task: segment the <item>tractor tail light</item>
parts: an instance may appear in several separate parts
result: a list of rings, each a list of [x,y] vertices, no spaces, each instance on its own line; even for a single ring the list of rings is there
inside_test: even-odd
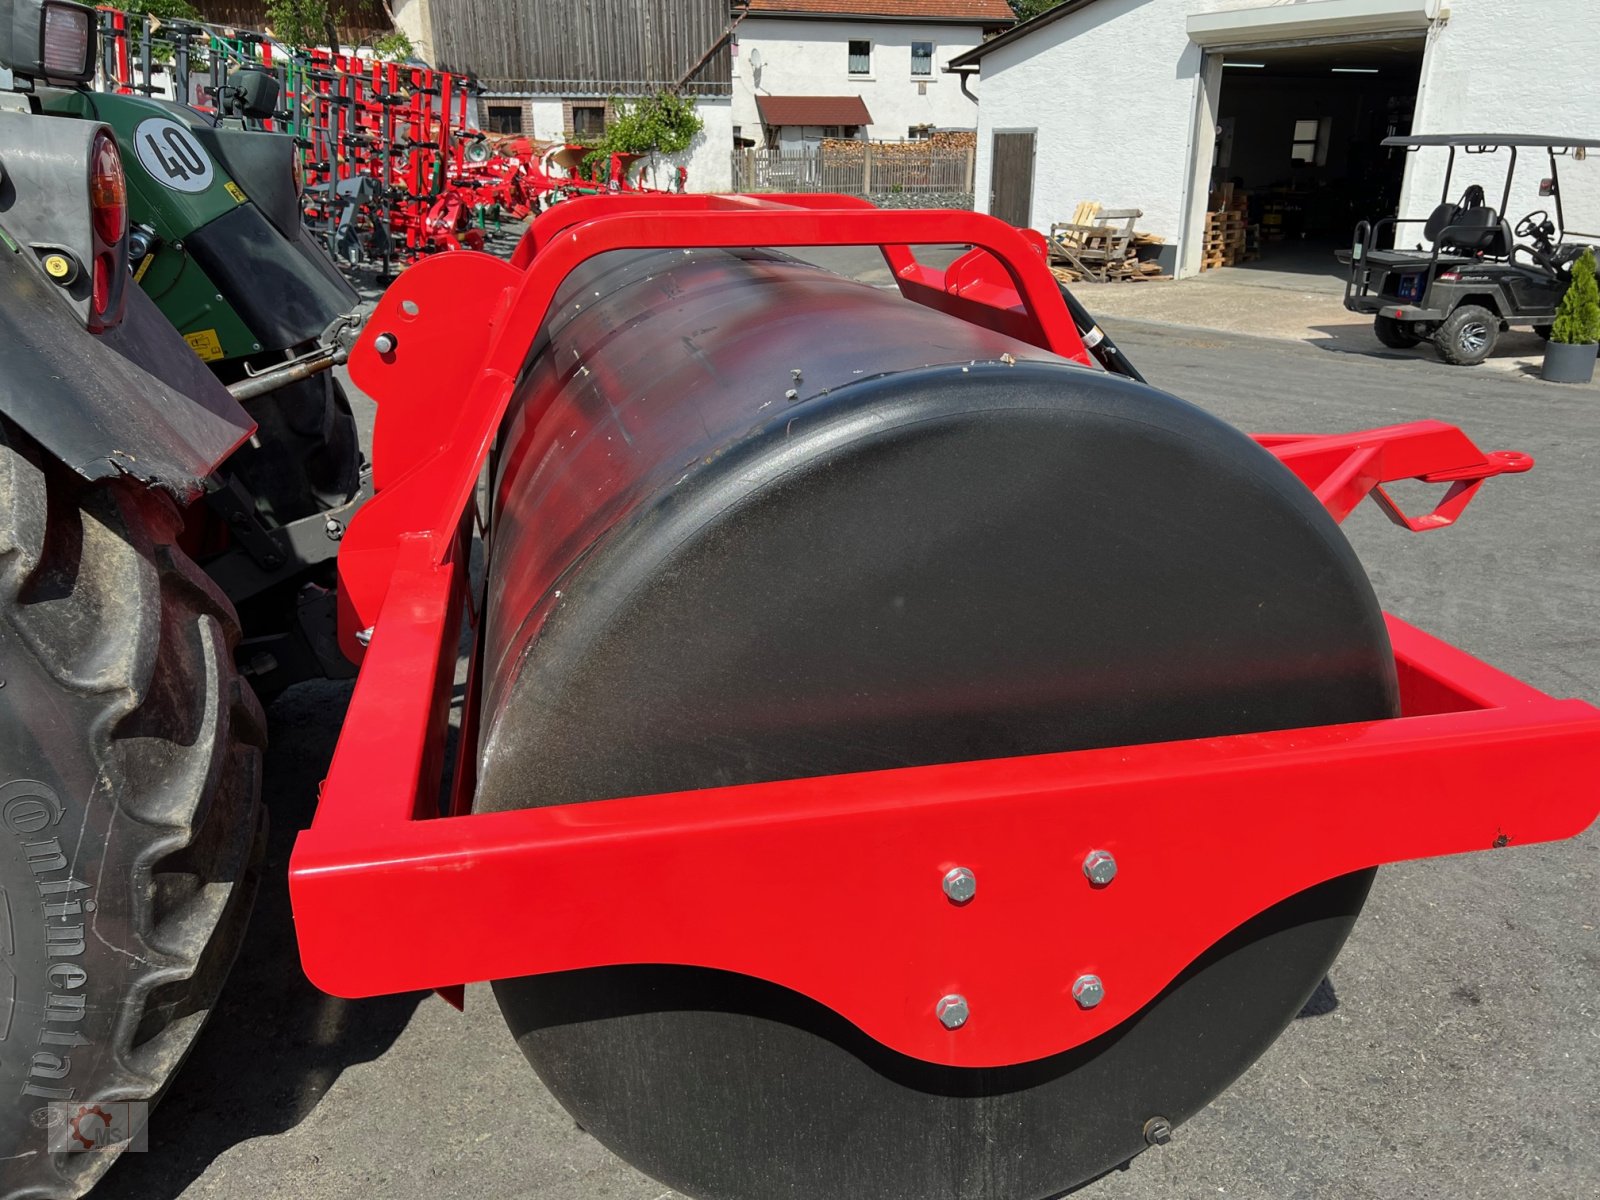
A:
[[[126,180],[115,140],[110,134],[103,131],[96,136],[90,156],[90,193],[95,231],[104,242],[113,245],[121,241],[126,230],[127,212]]]
[[[87,74],[92,68],[91,45],[91,10],[75,5],[47,4],[43,13],[41,64],[47,78],[76,79]]]
[[[91,300],[92,311],[97,318],[104,318],[113,298],[113,290],[112,286],[115,269],[114,259],[110,254],[102,253],[95,256],[92,271]]]
[[[90,286],[88,326],[92,333],[117,324],[122,318],[128,279],[128,206],[126,178],[115,138],[108,129],[100,128],[90,143],[87,169],[90,242],[83,260],[89,264]]]

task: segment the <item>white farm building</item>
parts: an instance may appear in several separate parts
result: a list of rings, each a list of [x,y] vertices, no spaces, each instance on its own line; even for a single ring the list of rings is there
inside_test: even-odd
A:
[[[1265,255],[1321,255],[1348,242],[1355,220],[1395,213],[1422,217],[1440,201],[1445,152],[1382,149],[1384,136],[1412,133],[1503,133],[1600,137],[1600,102],[1593,76],[1600,53],[1600,4],[1595,0],[1067,0],[950,61],[947,69],[977,77],[981,96],[976,184],[978,207],[1046,233],[1052,222],[1070,220],[1080,200],[1143,210],[1140,228],[1167,239],[1166,263],[1180,275],[1201,269],[1206,215],[1224,185],[1246,194]],[[1600,164],[1563,161],[1561,175],[1569,228],[1600,231]],[[1550,172],[1541,152],[1524,151],[1506,215],[1513,219],[1551,204],[1540,196],[1540,180]],[[1509,151],[1457,160],[1455,188],[1479,182],[1498,208]]]

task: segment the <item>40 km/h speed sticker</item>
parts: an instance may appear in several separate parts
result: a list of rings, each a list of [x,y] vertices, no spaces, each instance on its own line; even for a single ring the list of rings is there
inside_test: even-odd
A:
[[[190,130],[173,120],[158,117],[144,120],[136,128],[134,138],[136,153],[141,166],[157,182],[171,189],[186,193],[200,193],[212,184],[214,172],[211,160]]]

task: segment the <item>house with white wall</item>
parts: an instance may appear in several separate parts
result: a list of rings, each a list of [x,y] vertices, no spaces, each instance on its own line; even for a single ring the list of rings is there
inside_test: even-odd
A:
[[[480,97],[480,124],[491,132],[527,135],[539,141],[598,137],[613,114],[615,100],[630,101],[670,91],[691,99],[704,126],[687,152],[660,158],[657,182],[670,178],[672,167],[686,166],[690,191],[727,191],[731,185],[732,112],[731,45],[738,13],[724,0],[394,0],[394,22],[440,66],[476,75],[485,92]]]
[[[827,137],[857,137],[900,141],[936,130],[977,128],[976,90],[966,81],[943,70],[948,62],[1014,22],[1007,0],[751,0],[736,30],[733,55],[733,126],[741,144],[794,145]]]
[[[981,87],[976,185],[977,207],[1045,233],[1084,200],[1144,210],[1140,228],[1168,239],[1167,264],[1181,275],[1200,270],[1207,210],[1222,184],[1246,191],[1267,257],[1299,250],[1311,260],[1347,242],[1355,220],[1386,215],[1425,216],[1441,199],[1445,152],[1382,149],[1384,136],[1412,133],[1501,132],[1595,137],[1600,129],[1592,66],[1600,57],[1600,7],[1595,0],[1069,0],[954,58],[946,66]],[[1562,165],[1568,223],[1591,233],[1600,227],[1599,161]],[[1479,182],[1497,202],[1510,152],[1459,158],[1454,188]],[[1523,153],[1507,214],[1511,220],[1550,204],[1537,193],[1548,168]]]

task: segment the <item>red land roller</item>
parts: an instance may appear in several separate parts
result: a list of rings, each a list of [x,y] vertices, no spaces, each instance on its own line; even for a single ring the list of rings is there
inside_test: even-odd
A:
[[[605,1145],[666,1184],[707,1200],[1043,1200],[1127,1160],[1206,1104],[1265,1050],[1325,976],[1382,862],[1571,836],[1592,821],[1600,712],[1545,696],[1383,613],[1337,522],[1369,493],[1413,530],[1450,524],[1488,478],[1532,466],[1431,421],[1338,437],[1248,436],[1141,381],[1049,276],[1037,239],[974,213],[882,213],[838,197],[612,197],[565,204],[535,220],[512,266],[472,253],[422,262],[389,289],[350,362],[380,406],[373,448],[378,495],[352,523],[340,554],[343,643],[363,668],[315,822],[298,843],[291,876],[304,964],[318,985],[347,997],[489,980],[516,1039],[551,1092]],[[881,245],[899,292],[878,290],[763,247]],[[458,756],[446,762],[446,720],[463,619],[474,647]],[[1448,488],[1433,514],[1406,517],[1382,485],[1416,477]],[[918,263],[906,244],[973,245],[947,272]],[[482,529],[488,569],[474,581],[466,550]],[[1514,771],[1515,791],[1481,786]]]

